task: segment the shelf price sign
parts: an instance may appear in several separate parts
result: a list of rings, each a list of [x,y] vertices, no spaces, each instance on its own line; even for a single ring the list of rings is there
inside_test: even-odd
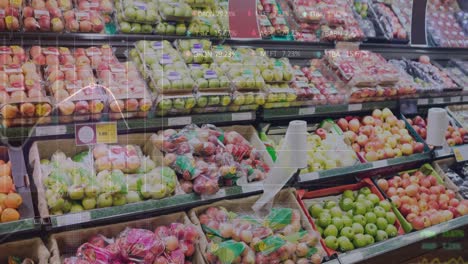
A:
[[[75,141],[77,146],[84,145],[92,145],[100,143],[106,143],[108,144],[117,142],[117,126],[116,122],[107,122],[105,123],[78,124],[75,125]]]

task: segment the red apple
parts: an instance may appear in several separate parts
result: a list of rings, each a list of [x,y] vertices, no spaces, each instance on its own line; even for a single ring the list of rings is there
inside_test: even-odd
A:
[[[348,131],[348,125],[349,125],[347,120],[343,118],[340,118],[337,122],[337,124],[341,129],[343,132]]]
[[[326,133],[325,129],[321,128],[318,129],[314,132],[323,140],[327,139],[326,138],[327,132]]]

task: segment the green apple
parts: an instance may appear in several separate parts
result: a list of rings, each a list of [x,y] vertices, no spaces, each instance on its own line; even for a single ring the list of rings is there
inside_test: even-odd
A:
[[[245,102],[245,96],[241,94],[240,94],[236,95],[236,96],[233,103],[236,105],[243,105]],[[323,211],[323,208],[322,209]]]
[[[203,78],[199,78],[198,80],[197,78],[197,84],[199,88],[203,89],[208,88],[209,84],[207,80]]]
[[[227,77],[223,76],[219,78],[220,82],[219,86],[223,88],[229,87],[229,79]],[[252,100],[253,102],[253,97]]]
[[[354,246],[350,239],[347,237],[340,237],[339,240],[339,246],[340,250],[346,252],[344,251],[349,251],[354,249]],[[343,239],[340,239],[341,238]]]
[[[352,218],[354,215],[354,211],[352,208],[350,211],[349,209],[346,213],[346,215]]]
[[[333,225],[330,225],[326,227],[324,231],[324,236],[326,237],[331,236],[335,236],[335,238],[338,234],[338,229],[337,227]]]
[[[371,223],[375,224],[377,220],[377,215],[376,217],[375,213],[372,212],[368,212],[365,214],[366,220],[367,223]]]
[[[154,199],[161,199],[165,197],[167,192],[167,186],[163,184],[156,184],[152,186],[151,187],[151,197]]]
[[[364,234],[360,233],[357,233],[354,238],[353,243],[355,247],[355,248],[359,248],[367,246],[367,240]]]
[[[367,200],[372,202],[375,205],[379,204],[380,200],[378,196],[375,194],[372,193],[367,195]]]
[[[185,104],[185,109],[189,109],[193,108],[196,104],[196,102],[195,98],[187,98]]]
[[[166,25],[164,23],[160,23],[156,26],[155,31],[156,33],[160,35],[164,35],[166,32]]]
[[[388,223],[389,224],[393,225],[396,221],[396,215],[392,212],[387,212],[385,217]]]
[[[369,187],[364,187],[359,190],[359,194],[363,194],[367,196],[368,195],[372,193]]]
[[[72,205],[72,204],[69,200],[65,200],[62,207],[62,211],[65,213],[66,213],[70,212]]]
[[[388,236],[386,232],[382,230],[378,230],[376,235],[375,238],[375,239],[377,242],[382,241],[388,239]]]
[[[113,199],[113,206],[116,206],[125,205],[127,202],[125,195],[121,194],[114,194]]]
[[[372,212],[374,208],[374,206],[373,202],[372,202],[369,200],[366,200],[362,201],[366,206],[368,212]]]
[[[343,214],[341,210],[338,206],[336,206],[330,209],[330,214],[331,212],[332,217],[341,217]]]
[[[365,225],[365,233],[371,235],[371,236],[375,236],[378,229],[376,225],[371,223],[369,223]]]
[[[358,194],[355,201],[365,201],[366,199],[366,195],[362,194]]]
[[[162,14],[163,12],[164,16],[173,16],[174,14],[174,10],[171,6],[167,5],[164,5],[164,6],[162,10]]]
[[[208,105],[211,106],[215,106],[220,104],[220,97],[218,96],[210,96],[208,99]]]
[[[181,23],[176,25],[176,35],[177,35],[181,36],[186,35],[187,27],[186,28],[185,24]]]
[[[337,206],[336,202],[334,201],[325,201],[324,205],[324,209],[332,209],[332,208]]]
[[[73,203],[70,209],[71,214],[72,213],[79,212],[83,211],[85,209],[81,206],[83,205],[77,204],[75,203],[74,205]]]
[[[375,241],[373,236],[368,234],[366,234],[364,235],[367,242],[367,245],[370,245],[374,243]]]
[[[213,79],[209,80],[209,87],[212,88],[218,88],[220,87],[220,83],[218,79]]]
[[[379,217],[377,220],[376,224],[379,230],[385,230],[388,224],[387,220],[385,218]]]
[[[132,23],[131,26],[131,33],[141,33],[142,30],[141,25],[142,24],[136,23]]]
[[[97,200],[97,204],[98,208],[108,207],[112,206],[113,200],[111,194],[107,193],[102,193],[98,196]]]
[[[320,214],[321,213],[323,212],[323,208],[321,204],[317,203],[313,204],[309,207],[309,214],[314,218],[318,218]]]
[[[73,185],[68,188],[68,194],[70,199],[75,200],[79,200],[83,199],[84,195],[85,195],[85,191],[83,187],[79,185]]]
[[[342,198],[348,198],[354,201],[355,197],[356,199],[354,192],[351,190],[345,190],[342,195]]]
[[[376,206],[374,209],[374,213],[375,213],[377,217],[384,217],[386,216],[386,212],[385,209],[379,206]]]
[[[265,95],[263,94],[257,94],[255,97],[255,104],[260,105],[264,105],[266,100],[265,99]]]
[[[229,96],[222,96],[221,99],[221,105],[224,106],[228,106],[231,102],[231,97]]]
[[[361,224],[363,226],[365,226],[367,222],[365,217],[362,215],[356,215],[354,216],[353,217],[353,222]]]
[[[135,9],[132,7],[127,7],[124,12],[124,14],[127,20],[135,20],[136,18],[137,13]]]
[[[357,223],[353,223],[352,225],[352,229],[355,235],[356,234],[364,234],[364,228],[361,224]]]
[[[92,198],[96,198],[99,192],[99,187],[95,185],[89,185],[91,186],[86,186],[85,189],[85,196],[88,197]]]
[[[365,203],[363,202],[357,202],[355,203],[354,214],[363,215],[365,215],[367,211],[367,207]]]
[[[340,231],[340,235],[343,236],[344,236],[350,239],[351,240],[352,240],[354,236],[354,232],[352,228],[353,227],[345,227]]]
[[[379,206],[385,209],[386,212],[390,212],[391,208],[391,204],[390,202],[386,200],[383,200],[379,202]]]
[[[183,88],[187,90],[191,90],[193,87],[193,83],[192,79],[188,78],[183,78],[182,82],[183,84]]]
[[[318,218],[318,225],[322,227],[323,228],[325,228],[331,224],[331,220],[332,218],[330,214],[326,212],[321,212]]]
[[[262,78],[267,82],[272,82],[274,79],[274,74],[271,70],[267,69],[262,72]]]
[[[119,24],[121,32],[124,33],[130,33],[131,31],[131,27],[130,23],[126,22],[122,22]]]
[[[337,238],[334,236],[329,236],[325,238],[325,243],[327,247],[333,250],[339,249],[338,248],[339,244]]]
[[[182,80],[173,80],[172,83],[171,87],[173,88],[171,89],[182,89],[184,86]]]
[[[346,226],[351,227],[353,223],[353,221],[351,217],[347,215],[343,215],[342,218],[343,222],[343,226]]]
[[[162,109],[163,110],[168,110],[172,108],[172,100],[170,99],[164,99],[158,104],[158,108]]]
[[[175,98],[173,101],[173,106],[176,110],[177,109],[183,110],[185,107],[185,100],[182,98]]]
[[[127,192],[126,197],[127,203],[133,203],[141,201],[141,198],[137,191],[128,191],[128,194]]]
[[[332,220],[332,224],[339,230],[341,230],[342,229],[344,225],[343,218],[339,217],[333,217]]]
[[[145,22],[146,20],[146,14],[145,10],[140,10],[140,9],[136,11],[136,21],[141,22]]]
[[[95,198],[94,198],[87,197],[82,200],[82,205],[85,210],[95,209],[94,208],[96,207],[97,203]]]
[[[245,104],[248,105],[254,104],[255,98],[253,94],[251,93],[249,93],[245,95]]]
[[[203,96],[201,98],[200,96],[197,100],[197,106],[201,108],[206,107],[208,103],[208,101],[207,97]]]
[[[174,35],[176,31],[176,27],[172,24],[166,24],[166,30],[165,34],[170,35]]]
[[[396,227],[393,225],[389,224],[385,230],[386,234],[387,232],[388,237],[394,237],[398,235],[398,231]]]
[[[141,28],[141,32],[144,33],[149,34],[147,33],[152,33],[153,29],[153,27],[152,26],[147,24],[143,24]]]

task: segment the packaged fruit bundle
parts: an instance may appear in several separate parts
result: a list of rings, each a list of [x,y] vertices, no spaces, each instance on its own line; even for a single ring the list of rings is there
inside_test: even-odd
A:
[[[192,8],[184,1],[159,0],[159,13],[162,19],[166,21],[189,21],[192,19],[193,15]]]
[[[454,158],[450,159],[447,159],[434,162],[434,167],[439,174],[444,177],[444,181],[448,189],[455,191],[455,196],[459,201],[468,198],[468,187],[467,166],[467,162],[462,162],[458,163]],[[466,200],[464,203],[466,204]],[[453,200],[452,205],[454,201]]]
[[[391,5],[392,9],[398,18],[405,31],[406,31],[408,36],[409,34],[410,36],[411,32],[412,14],[413,0],[394,0],[396,1],[392,1]]]
[[[320,23],[323,18],[323,14],[320,11],[320,10],[315,7],[303,5],[294,5],[293,8],[294,15],[297,20],[298,21],[304,23]]]
[[[444,67],[440,65],[439,65],[442,71],[446,72],[447,75],[457,84],[461,87],[466,88],[464,87],[468,87],[468,75],[464,73],[454,61],[449,61]]]
[[[65,28],[68,32],[97,33],[103,33],[105,25],[104,19],[99,12],[93,10],[85,11],[79,11],[69,10],[64,12]]]
[[[353,11],[349,2],[345,0],[330,2],[328,3],[324,2],[318,5],[319,12],[323,13],[324,19],[324,23],[321,27],[321,31],[320,39],[323,41],[356,41],[363,40],[365,36],[358,22],[353,15]]]
[[[447,74],[447,73],[432,64],[428,56],[422,55],[418,61],[409,61],[407,62],[411,69],[411,74],[424,81],[430,84],[434,88],[439,90],[448,89],[453,89],[459,87],[451,79]]]
[[[255,196],[234,200],[226,200],[209,205],[201,206],[190,211],[190,216],[193,222],[200,226],[206,236],[202,236],[201,250],[204,254],[208,263],[279,263],[288,264],[292,263],[315,264],[321,263],[325,253],[319,241],[319,234],[313,230],[310,224],[306,221],[306,217],[300,208],[291,190],[286,190],[279,193],[275,198],[273,207],[267,216],[261,218],[250,208],[260,196]]]
[[[213,62],[213,59],[211,51],[211,41],[203,39],[193,39],[189,40],[176,40],[174,44],[176,46],[185,62],[188,64],[192,63],[203,64],[208,64]]]
[[[157,149],[164,153],[164,164],[174,169],[181,179],[181,186],[185,193],[194,191],[199,194],[212,195],[219,191],[220,184],[230,186],[234,184],[241,178],[244,182],[262,181],[266,176],[272,163],[253,127],[247,126],[235,126],[224,130],[211,125],[200,126],[190,125],[178,132],[171,129],[159,132],[151,137],[151,141]]]
[[[297,64],[293,66],[294,72],[294,80],[290,83],[290,87],[295,90],[296,96],[297,96],[296,100],[301,102],[310,101],[312,100],[315,94],[314,92],[315,92],[320,95],[320,92],[312,87],[311,86],[308,79]]]
[[[165,40],[161,41],[142,41],[144,40],[135,42],[135,46],[140,56],[140,58],[143,63],[147,65],[150,70],[154,69],[161,70],[158,66],[162,66],[164,70],[166,66],[170,67],[174,66],[173,64],[177,62],[183,63],[173,70],[178,70],[182,69],[186,70],[186,67],[180,67],[185,64],[178,51],[172,46],[170,42]],[[158,74],[161,75],[161,73]]]
[[[231,91],[230,81],[224,74],[221,68],[216,66],[215,63],[208,67],[208,64],[201,64],[203,65],[195,64],[190,64],[189,67],[191,76],[195,81],[198,91]]]
[[[32,46],[28,52],[29,57],[33,63],[39,66],[53,66],[57,67],[60,65],[74,65],[76,61],[75,62],[75,58],[69,49],[65,47],[50,47]]]
[[[275,14],[270,14],[269,17],[273,27],[274,27],[275,33],[274,35],[279,36],[284,36],[288,35],[290,30],[284,15],[283,14],[279,14],[273,15]]]
[[[21,27],[20,22],[20,10],[22,6],[22,1],[13,1],[5,0],[1,2],[0,3],[0,32],[9,31],[19,31]]]
[[[92,68],[95,69],[101,64],[111,64],[119,62],[117,58],[114,54],[114,50],[111,46],[107,45],[103,45],[99,47],[90,47],[85,49],[83,48],[76,48],[74,51],[74,55],[77,59],[77,64],[91,64]],[[80,62],[77,57],[83,57],[81,56],[85,56],[89,59],[81,58],[84,61]]]
[[[185,70],[176,70],[176,68],[167,68],[166,70],[162,70],[162,66],[160,71],[163,75],[151,75],[150,78],[152,81],[149,86],[162,94],[192,93],[195,87],[195,82],[191,77],[189,72]],[[156,69],[152,69],[153,71]]]
[[[261,106],[265,104],[265,94],[262,92],[239,92],[237,91],[232,94],[232,103],[228,108],[229,111],[251,111],[256,110]]]
[[[266,108],[281,108],[290,107],[292,102],[296,100],[297,96],[294,89],[289,88],[289,86],[283,85],[280,86],[276,85],[267,85],[264,90],[266,97],[266,101],[263,107]]]
[[[389,60],[389,62],[397,68],[399,72],[400,77],[398,82],[394,86],[398,88],[398,94],[399,96],[410,95],[414,94],[423,89],[421,85],[415,82],[414,78],[406,71],[406,63],[400,60]]]
[[[0,246],[0,263],[17,264],[44,264],[49,262],[50,253],[47,248],[39,237],[34,238],[30,239],[11,242],[3,243]]]
[[[204,11],[196,13],[197,15],[193,17],[189,24],[187,32],[187,36],[206,36],[219,37],[228,35],[228,30],[223,30],[219,23],[215,13],[211,11]]]
[[[379,101],[384,101],[394,97],[398,97],[404,94],[402,89],[402,94],[397,86],[376,86],[374,87],[351,87],[349,92],[350,96],[349,102],[358,103],[358,102]]]
[[[261,75],[260,69],[255,66],[238,65],[234,66],[228,70],[227,74],[237,90],[237,91],[250,90],[259,90],[263,89],[265,85],[265,81]]]
[[[467,143],[468,143],[468,138],[466,138],[467,130],[461,127],[457,127],[455,123],[453,126],[449,125],[445,134],[446,140],[449,146],[461,145]],[[426,119],[418,115],[413,118],[407,118],[407,121],[413,128],[421,137],[422,139],[426,140],[427,134],[427,117]]]
[[[338,77],[350,86],[359,86],[370,87],[378,85],[378,84],[385,85],[395,84],[399,79],[399,71],[393,65],[389,63],[380,55],[369,51],[359,50],[352,51],[352,50],[337,49],[333,50],[329,50],[325,51],[325,61],[332,70],[337,73]]]
[[[425,151],[425,144],[416,141],[406,128],[405,121],[399,119],[394,115],[390,109],[386,108],[382,110],[377,109],[373,111],[371,116],[357,117],[350,116],[345,118],[340,118],[337,122],[338,126],[342,129],[349,145],[359,154],[369,162],[385,159],[403,156],[408,156],[414,153],[420,153]]]
[[[196,106],[197,102],[195,96],[192,94],[185,94],[181,95],[159,95],[156,101],[156,115],[159,116],[187,115],[191,113],[192,109]]]
[[[113,1],[111,0],[74,0],[76,9],[79,11],[95,11],[99,12],[103,14],[112,14],[114,10]]]
[[[274,35],[275,31],[275,29],[266,15],[258,15],[257,18],[259,26],[260,31],[262,38],[270,38]]]
[[[380,188],[398,209],[408,222],[411,223],[413,229],[419,230],[468,214],[468,201],[455,198],[456,194],[453,190],[447,189],[437,172],[429,164],[425,164],[421,168],[400,173],[396,176],[383,178],[378,180],[377,184]]]
[[[41,188],[40,203],[41,216],[49,213],[53,215],[127,204],[137,202],[146,199],[161,199],[174,193],[177,181],[174,171],[166,167],[156,167],[155,162],[143,154],[139,146],[133,145],[109,145],[99,144],[90,149],[84,150],[70,158],[63,152],[59,150],[54,153],[50,159],[43,159],[39,168],[42,178],[35,180]],[[72,149],[66,151],[71,153]]]
[[[185,23],[183,22],[177,22],[171,21],[167,22],[165,21],[161,21],[155,28],[155,33],[161,35],[170,35],[185,36],[187,32],[187,27]]]
[[[148,24],[153,25],[159,22],[160,18],[158,14],[158,9],[155,1],[147,0],[141,0],[137,1],[131,0],[119,0],[119,3],[116,5],[121,5],[117,8],[119,8],[122,21],[143,24]]]
[[[385,199],[370,179],[364,179],[356,184],[345,185],[337,187],[312,191],[298,190],[298,196],[299,200],[303,207],[308,213],[309,219],[322,236],[322,243],[326,246],[325,250],[329,256],[337,253],[341,253],[368,246],[405,233],[390,202]]]
[[[28,32],[34,32],[38,31],[49,32],[62,32],[64,29],[64,24],[62,11],[59,7],[48,4],[43,0],[31,0],[23,9],[22,11],[24,30]]]
[[[95,85],[78,88],[78,92],[72,92],[68,97],[61,99],[55,97],[54,106],[57,110],[59,121],[61,123],[83,122],[88,121],[99,121],[103,118],[103,113],[107,111],[106,107],[107,97],[102,87]],[[59,94],[63,95],[68,93],[64,88],[60,88]],[[74,87],[80,87],[79,85]]]
[[[373,3],[373,7],[378,18],[382,25],[382,27],[386,35],[390,39],[398,39],[405,40],[408,38],[407,33],[404,27],[400,23],[396,15],[395,15],[390,7],[382,3]]]
[[[435,45],[443,47],[468,47],[468,39],[459,23],[456,21],[455,13],[460,11],[457,1],[453,1],[446,3],[440,0],[429,1],[427,8],[428,10],[427,25],[428,31],[430,34],[431,38]]]
[[[270,14],[278,14],[279,11],[278,6],[275,0],[260,0],[260,5],[258,5],[259,9],[261,6],[261,9],[259,10],[261,13]]]
[[[194,113],[217,112],[223,112],[227,111],[229,105],[231,104],[232,100],[230,93],[226,92],[197,92],[196,97],[196,104],[192,111]]]
[[[418,91],[433,90],[439,90],[440,88],[439,86],[435,85],[430,82],[423,79],[425,75],[418,74],[417,72],[413,72],[413,69],[411,65],[411,61],[403,59],[399,60],[392,59],[388,61],[393,65],[399,70],[400,74],[400,80],[397,85],[402,82],[400,81],[406,82],[413,87]]]

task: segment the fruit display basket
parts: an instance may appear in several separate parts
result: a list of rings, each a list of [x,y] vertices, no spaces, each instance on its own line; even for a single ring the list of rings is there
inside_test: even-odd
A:
[[[317,190],[318,191],[297,190],[297,199],[307,217],[314,229],[319,231],[322,235],[321,242],[326,252],[330,256],[339,252],[351,251],[356,248],[364,247],[374,243],[375,241],[382,241],[405,233],[389,201],[387,201],[370,179],[363,179],[358,183]],[[343,242],[336,238],[338,234],[348,239],[342,238]],[[338,216],[347,215],[346,222]],[[360,237],[356,238],[356,231]],[[323,211],[328,209],[329,213]]]
[[[44,244],[41,239],[36,237],[26,240],[22,240],[14,242],[5,243],[0,245],[0,261],[3,263],[32,263],[45,264],[49,263],[50,253],[47,248]]]
[[[467,163],[462,163],[458,164],[454,158],[448,158],[446,159],[438,160],[433,162],[432,165],[435,170],[442,179],[447,188],[456,192],[455,198],[459,199],[460,201],[468,198],[468,187],[467,189],[468,184],[466,184],[467,178],[464,172],[464,168]]]
[[[33,173],[33,179],[38,191],[37,200],[39,214],[43,219],[54,215],[80,212],[84,210],[99,210],[106,207],[124,205],[150,199],[157,200],[174,195],[177,183],[174,172],[166,167],[161,167],[162,161],[153,155],[154,147],[149,142],[149,134],[118,135],[118,144],[100,144],[90,148],[86,146],[75,146],[73,139],[42,140],[34,142],[29,150],[29,165]]]
[[[466,121],[468,118],[468,114],[467,116],[468,110],[468,106],[466,105],[451,105],[446,107],[447,110],[449,114],[457,124],[459,126],[463,127],[464,129],[468,129],[468,124]]]
[[[203,258],[199,248],[203,242],[200,238],[201,234],[197,227],[192,224],[185,212],[171,214],[139,220],[84,229],[53,234],[50,238],[49,245],[51,254],[50,263],[54,264],[65,263],[76,263],[76,261],[83,261],[90,260],[94,257],[104,263],[115,263],[120,257],[128,261],[128,259],[156,261],[166,261],[170,260],[180,263],[186,260],[195,263],[203,263]],[[95,253],[91,256],[85,253]],[[110,238],[116,238],[115,242]],[[137,244],[142,246],[137,248]]]
[[[396,175],[385,175],[372,178],[386,198],[389,198],[393,205],[397,208],[404,220],[411,224],[404,229],[408,232],[412,230],[419,230],[448,221],[452,219],[466,215],[468,212],[466,205],[466,201],[457,199],[455,190],[449,188],[443,179],[438,173],[430,164],[426,163],[419,168],[411,170],[400,172]]]
[[[226,261],[231,261],[241,256],[245,259],[251,259],[257,263],[274,259],[303,261],[300,263],[320,263],[325,255],[323,248],[318,239],[318,234],[314,231],[305,214],[301,209],[295,198],[295,193],[293,189],[286,189],[277,194],[273,201],[273,209],[270,215],[266,217],[256,215],[251,207],[261,196],[254,196],[232,200],[224,200],[192,209],[189,213],[191,219],[204,233],[201,237],[201,252],[205,258],[205,263],[214,263],[222,257]],[[224,248],[231,251],[232,244],[241,249],[233,252],[233,256],[222,255],[221,251],[217,251],[216,248]],[[276,239],[279,235],[284,234],[295,235],[296,239],[292,239],[287,242],[282,239]],[[297,251],[286,251],[289,245],[297,246]],[[216,218],[216,215],[229,215],[233,218],[225,217]],[[267,245],[271,245],[275,250],[269,250]],[[275,244],[268,241],[276,238]],[[281,251],[285,253],[280,255]]]

